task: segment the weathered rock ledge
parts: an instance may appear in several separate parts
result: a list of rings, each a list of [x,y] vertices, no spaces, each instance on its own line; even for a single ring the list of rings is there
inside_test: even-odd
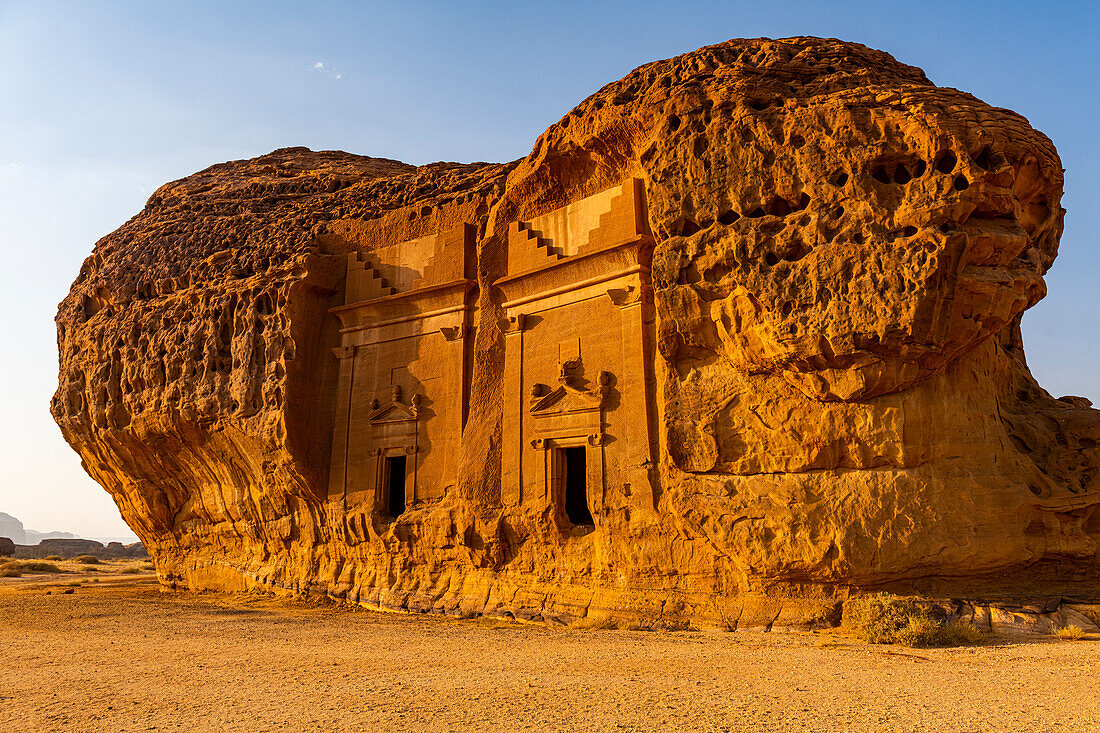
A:
[[[108,490],[154,560],[163,583],[186,588],[314,593],[392,608],[458,614],[492,613],[553,622],[605,615],[645,624],[772,628],[836,622],[838,603],[855,591],[883,589],[967,600],[973,609],[1020,608],[1041,614],[1100,602],[1100,413],[1081,397],[1052,398],[1028,372],[1018,327],[1023,311],[1041,299],[1062,229],[1062,166],[1053,144],[1019,115],[930,82],[920,70],[863,46],[831,39],[735,40],[641,67],[589,97],[540,136],[528,157],[510,164],[410,164],[296,147],[210,168],[159,188],[139,214],[97,244],[58,311],[60,377],[51,412],[90,475]]]

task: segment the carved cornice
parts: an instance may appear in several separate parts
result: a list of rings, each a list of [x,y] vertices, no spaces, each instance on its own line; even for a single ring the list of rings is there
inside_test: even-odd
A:
[[[501,289],[505,297],[505,307],[594,284],[630,274],[649,271],[647,258],[643,256],[650,248],[653,240],[644,234],[632,239],[598,249],[584,252],[552,262],[542,267],[502,278],[494,282],[494,286]]]
[[[338,316],[344,331],[350,329],[376,327],[432,317],[468,308],[467,302],[471,293],[477,289],[477,281],[465,279],[385,296],[371,300],[331,308],[330,312]]]

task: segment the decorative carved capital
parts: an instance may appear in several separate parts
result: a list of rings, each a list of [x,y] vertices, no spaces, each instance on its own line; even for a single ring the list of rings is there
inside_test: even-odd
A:
[[[611,288],[606,291],[609,298],[614,304],[622,308],[638,305],[644,302],[647,297],[647,291],[642,287],[635,285],[629,285],[622,288]]]
[[[524,331],[526,318],[524,313],[517,313],[508,316],[506,320],[505,333],[516,333]]]
[[[466,330],[464,326],[460,325],[459,326],[447,327],[441,327],[440,331],[443,336],[448,342],[452,342],[464,338],[466,334]]]

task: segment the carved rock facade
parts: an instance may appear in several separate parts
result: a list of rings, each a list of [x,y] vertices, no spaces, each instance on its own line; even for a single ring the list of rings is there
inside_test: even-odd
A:
[[[108,490],[157,563],[163,583],[199,589],[278,589],[404,609],[463,614],[500,613],[549,621],[608,615],[649,625],[701,624],[743,628],[828,623],[853,590],[888,589],[1017,605],[1100,602],[1100,415],[1082,398],[1052,398],[1034,382],[1024,361],[1018,320],[1043,294],[1062,228],[1062,169],[1054,146],[1018,115],[930,83],[921,71],[859,45],[819,39],[735,40],[642,67],[591,96],[541,135],[528,157],[510,164],[414,166],[346,154],[292,149],[214,167],[160,188],[140,214],[98,244],[57,314],[62,373],[52,412],[90,474]]]

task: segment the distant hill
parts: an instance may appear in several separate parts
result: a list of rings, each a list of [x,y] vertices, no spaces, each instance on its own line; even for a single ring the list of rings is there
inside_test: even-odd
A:
[[[71,532],[57,531],[42,532],[26,529],[20,520],[9,514],[0,512],[0,537],[8,537],[17,545],[38,545],[42,540],[53,539],[92,539],[107,544],[111,542],[120,542],[124,544],[134,543],[138,539],[134,536],[120,537],[106,537],[84,538]]]
[[[26,542],[21,544],[34,545],[45,539],[77,539],[79,536],[73,533],[58,531],[44,532],[40,532],[33,530],[25,530],[26,538]]]
[[[0,537],[8,537],[16,544],[27,544],[27,536],[22,522],[16,518],[6,513],[0,512]]]

